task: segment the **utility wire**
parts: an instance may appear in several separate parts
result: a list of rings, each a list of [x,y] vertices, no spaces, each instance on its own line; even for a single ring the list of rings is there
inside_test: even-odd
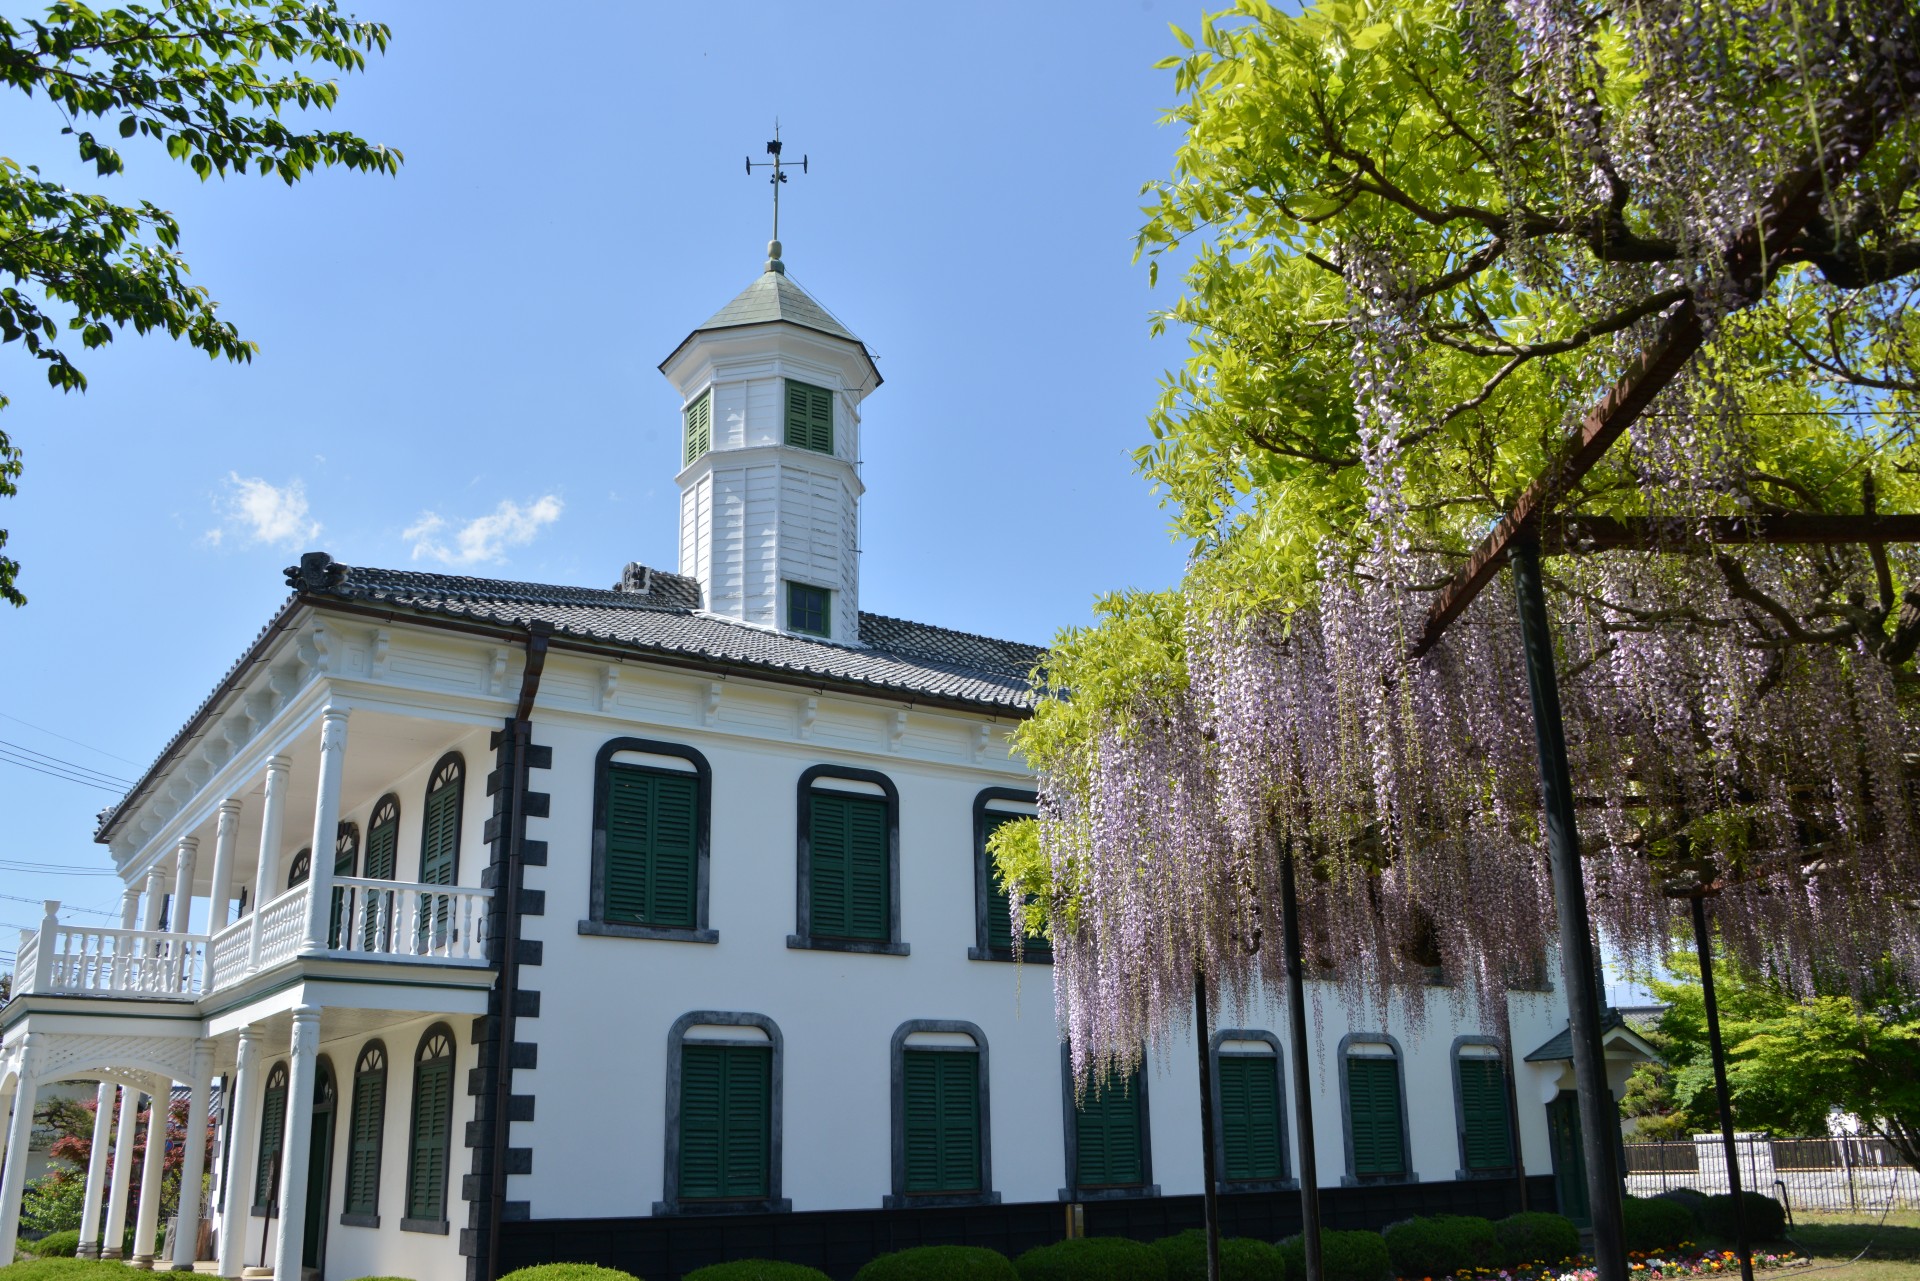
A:
[[[94,877],[119,876],[119,872],[109,869],[88,869],[76,868],[68,865],[42,864],[10,860],[0,860],[0,871],[11,871],[31,874]]]
[[[45,753],[5,740],[0,740],[0,747],[34,758],[43,763],[78,773],[96,777],[103,781],[120,784],[128,787],[132,786],[132,780]]]
[[[116,795],[124,795],[128,788],[98,781],[91,778],[74,775],[43,767],[29,761],[12,756],[4,750],[0,750],[0,760],[45,775],[107,791]]]
[[[63,903],[61,911],[94,915],[116,919],[120,914],[112,911],[77,906]],[[0,894],[0,899],[36,905],[42,904],[45,900],[9,894]]]
[[[31,723],[10,714],[0,712],[0,719],[5,719],[73,744],[102,755],[139,768],[141,763],[95,747],[81,741]]]

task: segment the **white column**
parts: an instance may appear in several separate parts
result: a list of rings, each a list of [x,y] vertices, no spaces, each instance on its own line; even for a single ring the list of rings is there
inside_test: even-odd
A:
[[[132,1264],[135,1268],[152,1269],[156,1251],[155,1242],[158,1226],[171,1098],[171,1082],[162,1077],[155,1077],[152,1084],[155,1092],[151,1095],[142,1166],[139,1202],[133,1249]]]
[[[184,1144],[172,1271],[192,1272],[196,1261],[201,1213],[201,1187],[204,1170],[211,1073],[212,1042],[202,1039],[195,1043],[192,1065],[191,1098],[183,1140]]]
[[[274,756],[267,763],[261,840],[252,899],[253,925],[248,949],[249,969],[257,967],[262,939],[261,932],[262,908],[277,895],[279,852],[282,836],[287,785],[291,762],[286,756]]]
[[[310,1142],[321,1008],[304,1004],[293,1011],[285,1133],[281,1155],[280,1224],[274,1259],[274,1277],[288,1279],[300,1277],[304,1242],[306,1193],[310,1156]]]
[[[196,874],[196,864],[199,839],[193,836],[184,836],[178,841],[173,896],[173,910],[170,924],[172,932],[179,934],[190,933],[190,920],[193,882]]]
[[[140,890],[137,885],[127,885],[123,890],[120,925],[121,930],[133,930],[138,927]],[[134,950],[124,945],[124,941],[115,948],[113,983],[115,990],[124,990],[131,977],[131,958]]]
[[[112,1119],[117,1087],[111,1082],[102,1081],[97,1087],[96,1108],[86,1180],[86,1201],[84,1206],[77,1257],[99,1258],[102,1205],[107,1171],[111,1156]]]
[[[348,709],[329,706],[322,712],[319,765],[305,939],[300,950],[304,953],[324,951],[330,946],[329,933],[332,910],[332,884],[335,846],[340,810],[340,797],[347,736]]]
[[[230,923],[228,915],[231,897],[234,862],[242,803],[238,798],[231,798],[222,802],[218,810],[209,905],[208,934],[217,934]]]
[[[217,1271],[222,1277],[239,1278],[244,1264],[249,1209],[248,1198],[255,1181],[253,1166],[258,1154],[259,1032],[250,1026],[240,1030],[230,1098],[223,1101],[223,1108],[228,1110],[226,1173],[221,1204]]]
[[[13,1262],[30,1147],[33,1118],[38,1086],[36,1080],[38,1034],[29,1032],[26,1036],[17,1064],[19,1072],[8,1129],[3,1171],[0,1175],[0,1268]]]
[[[102,1259],[122,1259],[131,1184],[139,1098],[139,1091],[131,1087],[124,1087],[120,1093],[120,1111],[117,1125],[105,1227],[101,1250]]]
[[[150,870],[146,880],[146,899],[141,928],[146,931],[158,931],[167,892],[166,880],[167,862],[163,855]]]

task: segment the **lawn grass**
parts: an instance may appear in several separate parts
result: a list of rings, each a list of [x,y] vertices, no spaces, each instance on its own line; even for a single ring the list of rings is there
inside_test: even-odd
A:
[[[1788,1233],[1795,1248],[1814,1262],[1810,1270],[1834,1281],[1920,1281],[1920,1211],[1895,1211],[1883,1217],[1859,1213],[1821,1214],[1801,1212]]]

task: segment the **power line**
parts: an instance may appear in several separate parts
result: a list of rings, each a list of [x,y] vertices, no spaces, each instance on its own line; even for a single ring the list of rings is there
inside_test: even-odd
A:
[[[77,868],[67,865],[33,863],[11,860],[0,860],[0,870],[43,875],[63,875],[89,877],[118,877],[119,873],[113,870],[85,869]]]
[[[31,762],[13,757],[4,751],[0,751],[0,760],[35,772],[111,792],[116,795],[124,795],[127,789],[123,787],[117,786],[39,766]]]
[[[120,913],[111,911],[77,906],[63,903],[61,911],[94,915],[116,919]],[[46,900],[8,894],[0,894],[0,899],[16,902],[37,905],[43,904]]]
[[[0,717],[81,747],[99,754],[139,768],[141,763],[98,748],[59,733],[31,723],[10,714],[0,712]]]
[[[45,753],[5,740],[0,740],[0,746],[27,755],[47,764],[74,772],[96,777],[104,781],[131,787],[133,781],[106,772]]]

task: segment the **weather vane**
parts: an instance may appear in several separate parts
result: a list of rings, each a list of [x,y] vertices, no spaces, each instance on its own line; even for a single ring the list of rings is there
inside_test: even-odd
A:
[[[777,246],[779,239],[778,220],[780,186],[788,181],[788,172],[782,162],[782,143],[779,137],[779,126],[776,118],[773,139],[766,144],[766,152],[773,159],[757,162],[753,161],[750,156],[746,158],[746,171],[750,177],[757,168],[769,168],[772,172],[769,179],[773,189],[773,228],[772,239]],[[800,168],[804,174],[808,170],[808,158],[803,154]],[[777,258],[779,250],[775,249],[772,255]]]

